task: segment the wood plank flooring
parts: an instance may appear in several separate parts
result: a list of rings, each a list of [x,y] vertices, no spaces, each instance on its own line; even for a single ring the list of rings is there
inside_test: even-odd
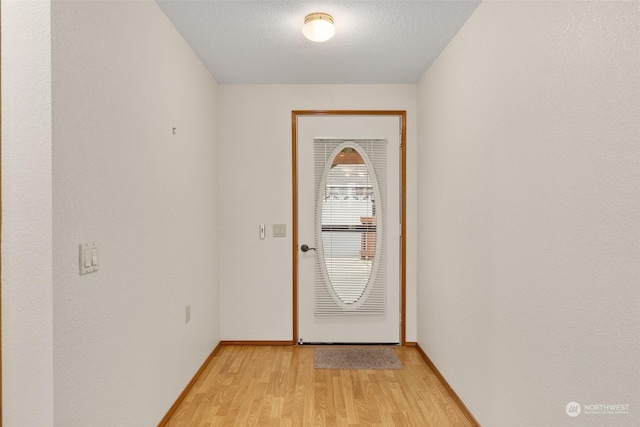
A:
[[[418,427],[437,426],[472,426],[446,389],[422,358],[416,349],[411,347],[393,347],[405,367],[400,370],[321,370],[313,368],[313,346],[222,346],[166,425],[171,427],[243,426],[349,426],[414,426]]]

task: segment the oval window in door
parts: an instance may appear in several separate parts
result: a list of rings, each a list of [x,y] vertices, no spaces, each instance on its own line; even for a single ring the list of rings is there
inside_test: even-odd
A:
[[[319,249],[320,261],[328,289],[344,306],[349,307],[360,305],[375,279],[379,263],[378,251],[381,246],[381,230],[379,230],[377,211],[380,211],[380,194],[373,166],[366,153],[354,142],[345,142],[335,149],[326,163],[316,208],[321,211],[315,216],[319,220],[316,229],[321,236]]]

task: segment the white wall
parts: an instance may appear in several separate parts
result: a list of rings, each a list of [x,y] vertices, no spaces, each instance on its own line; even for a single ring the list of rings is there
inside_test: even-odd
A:
[[[638,2],[483,2],[419,83],[419,158],[418,341],[483,426],[491,426],[640,425],[640,366],[640,191],[640,85],[640,24]],[[581,415],[575,420],[565,413],[566,404],[573,400],[581,404],[631,404],[629,415]]]
[[[51,62],[50,3],[46,1],[30,2],[2,1],[2,273],[2,293],[3,423],[8,426],[53,426],[53,368],[52,221],[52,173],[51,168],[52,146],[51,123]]]
[[[415,162],[416,144],[415,119],[416,85],[349,85],[343,86],[315,85],[220,85],[219,90],[219,157],[224,160],[220,165],[220,211],[221,320],[221,339],[226,340],[292,340],[292,261],[291,257],[292,215],[291,110],[349,109],[407,110],[408,192],[407,327],[407,340],[416,341],[415,282],[415,211]],[[272,238],[270,226],[275,223],[287,223],[287,238]],[[267,223],[268,237],[263,241],[258,238],[259,223]]]
[[[52,8],[53,70],[53,178],[55,424],[62,426],[131,426],[156,425],[219,341],[218,271],[217,256],[217,84],[154,2],[75,2],[55,1]],[[100,271],[80,277],[78,270],[78,244],[93,241],[99,242]],[[185,325],[185,305],[191,304],[191,322]]]

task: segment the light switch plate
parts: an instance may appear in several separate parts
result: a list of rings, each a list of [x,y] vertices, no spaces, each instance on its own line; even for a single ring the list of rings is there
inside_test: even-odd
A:
[[[80,274],[82,275],[93,272],[98,271],[98,246],[96,242],[92,242],[88,243],[83,243],[79,245],[79,256]]]
[[[286,224],[273,224],[273,237],[286,237]]]

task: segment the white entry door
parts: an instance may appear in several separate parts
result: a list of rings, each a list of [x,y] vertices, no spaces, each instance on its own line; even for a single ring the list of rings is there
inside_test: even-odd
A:
[[[400,162],[401,116],[354,116],[348,115],[324,116],[302,116],[297,117],[298,282],[298,337],[306,343],[400,343],[400,235],[401,229]]]

